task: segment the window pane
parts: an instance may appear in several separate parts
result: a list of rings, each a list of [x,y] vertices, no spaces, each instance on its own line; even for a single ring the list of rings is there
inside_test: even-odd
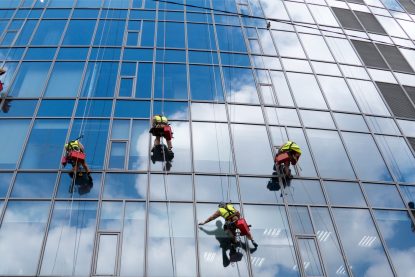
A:
[[[321,189],[320,183],[317,181],[310,180],[292,179],[290,182],[290,186],[285,189],[285,196],[288,203],[295,204],[325,204],[326,202],[324,198],[323,193]]]
[[[37,100],[20,100],[6,99],[4,103],[0,112],[0,117],[32,117],[37,104]]]
[[[367,119],[369,127],[371,128],[373,132],[377,133],[395,135],[399,135],[400,133],[398,128],[396,124],[393,120],[394,119],[377,117],[368,116]]]
[[[10,182],[12,178],[12,173],[1,172],[0,175],[0,198],[5,198],[9,188]],[[1,208],[0,211],[1,213]]]
[[[124,169],[125,163],[126,147],[126,143],[124,142],[112,142],[111,145],[111,150],[109,164],[109,168],[114,169]]]
[[[368,134],[349,133],[343,132],[343,137],[353,162],[356,166],[357,173],[361,179],[366,180],[391,181],[392,179],[388,170],[381,156],[379,151],[376,146],[372,137]]]
[[[308,110],[300,110],[300,114],[302,118],[305,127],[323,128],[328,129],[335,129],[334,123],[331,116],[329,112],[310,111]]]
[[[186,66],[179,64],[156,64],[156,73],[155,88],[154,97],[159,98],[184,99],[188,99],[187,87]]]
[[[151,82],[152,76],[152,71],[153,67],[152,64],[144,63],[139,63],[138,68],[138,74],[136,82],[136,88],[135,97],[138,98],[150,98],[151,96],[151,90],[152,86]]]
[[[294,73],[287,73],[288,79],[289,81],[298,106],[301,107],[312,108],[327,109],[327,107],[321,93],[315,78],[313,75]]]
[[[88,66],[86,73],[82,91],[82,96],[87,97],[111,97],[114,95],[115,91],[116,78],[118,69],[118,63],[106,62],[90,62]]]
[[[144,120],[134,120],[132,125],[130,147],[129,146],[128,169],[131,170],[146,170],[148,165],[149,141],[149,135],[148,131],[149,129],[149,125],[148,121]]]
[[[69,201],[60,201],[55,203],[54,209],[49,228],[41,269],[41,275],[58,275],[62,276],[69,275],[84,276],[90,274],[91,263],[94,244],[96,215],[97,213],[97,202],[76,201],[72,203]]]
[[[379,115],[385,115],[389,116],[390,114],[374,85],[372,82],[357,80],[353,80],[349,79],[348,81],[355,96],[361,108],[364,113]]]
[[[122,227],[123,206],[123,202],[112,202],[106,201],[102,203],[100,217],[99,230],[108,231],[120,231]]]
[[[50,203],[42,201],[12,201],[8,203],[0,230],[0,256],[2,263],[0,270],[0,275],[36,275],[36,272],[38,264],[48,216]]]
[[[245,174],[269,174],[269,168],[273,165],[273,158],[270,151],[270,146],[266,131],[264,126],[243,125],[239,124],[232,124],[231,129],[234,141],[235,153],[238,172]],[[252,147],[252,142],[255,142],[255,147]],[[270,167],[266,167],[267,163]]]
[[[202,103],[196,103],[192,102],[191,105],[192,120],[209,121],[227,121],[226,109],[224,104]]]
[[[63,41],[63,45],[90,45],[91,40],[93,32],[95,27],[96,21],[94,20],[71,20],[69,24]],[[82,32],[79,31],[82,30]]]
[[[244,203],[268,203],[273,204],[278,203],[282,203],[283,199],[279,191],[280,191],[281,187],[277,176],[268,179],[266,178],[261,178],[239,177],[239,184],[241,193],[241,197]]]
[[[193,145],[194,163],[195,171],[205,172],[226,173],[232,173],[234,169],[228,126],[227,124],[217,123],[192,123],[193,137]]]
[[[212,176],[195,175],[195,195],[196,201],[202,201],[217,202],[230,200],[234,199],[238,199],[238,196],[236,184],[236,180],[234,176]]]
[[[22,198],[51,198],[54,190],[56,179],[56,173],[19,173],[16,178],[11,195],[11,197]]]
[[[67,21],[65,20],[42,20],[32,40],[32,45],[57,45],[59,42],[63,31]]]
[[[310,217],[308,211],[307,207],[297,206],[289,206],[288,209],[291,220],[292,227],[292,231],[295,235],[299,235],[301,234],[305,235],[309,234],[311,235],[314,233]]]
[[[57,62],[54,67],[49,81],[46,89],[45,96],[50,97],[73,97],[77,96],[79,88],[84,67],[84,62]]]
[[[188,23],[187,25],[188,39],[188,46],[189,48],[200,49],[216,49],[214,35],[214,31],[212,25],[200,24],[194,24]],[[209,18],[210,15],[209,15],[204,16]]]
[[[301,126],[297,112],[295,109],[275,108],[265,108],[266,113],[268,120],[268,124],[273,125],[282,125],[297,126]]]
[[[361,115],[347,114],[338,113],[334,113],[334,117],[338,126],[340,130],[353,131],[369,132],[369,130],[362,116]]]
[[[300,34],[300,37],[304,45],[306,45],[306,50],[308,53],[308,57],[311,59],[316,60],[320,60],[333,62],[334,60],[323,38],[323,37],[312,35]]]
[[[173,175],[155,174],[151,174],[150,185],[150,189],[151,193],[150,196],[151,200],[158,200],[181,201],[192,201],[192,179],[190,175]]]
[[[302,58],[305,59],[306,57],[299,40],[296,34],[295,33],[278,31],[272,31],[273,35],[275,41],[280,55],[283,56],[298,58]]]
[[[20,67],[14,82],[10,90],[9,95],[16,97],[38,97],[42,93],[44,85],[46,80],[47,74],[49,70],[50,64],[49,62],[23,62]]]
[[[141,199],[146,197],[147,191],[147,174],[142,174],[108,173],[105,178],[103,197],[105,199]]]
[[[251,123],[264,124],[264,120],[261,107],[257,106],[237,105],[228,105],[228,108],[230,116],[230,121],[234,122],[247,123]]]
[[[116,262],[118,237],[117,235],[99,235],[99,246],[98,250],[96,270],[96,274],[103,275],[114,275]]]
[[[77,109],[75,115],[77,117],[83,117],[81,118],[90,117],[108,117],[112,114],[111,113],[113,101],[111,100],[91,100],[87,99],[89,100],[79,100],[78,102]]]
[[[62,120],[56,119],[52,120],[46,119],[37,119],[32,129],[20,167],[27,169],[51,169],[59,167],[64,143],[65,143],[65,138],[67,134],[69,124],[69,120]]]
[[[324,177],[342,178],[355,179],[354,174],[344,148],[340,139],[336,131],[332,131],[314,130],[307,130],[308,135],[313,153],[316,159],[317,165],[319,169],[320,174]]]
[[[375,207],[394,208],[404,208],[404,205],[400,196],[395,186],[391,185],[373,184],[364,184],[364,188],[369,201],[371,205]]]
[[[148,276],[171,276],[174,272],[179,276],[196,276],[196,266],[194,228],[194,221],[193,210],[191,204],[167,203],[150,203],[149,209],[148,244]],[[173,271],[172,262],[174,265],[175,271]]]
[[[147,118],[149,117],[150,109],[150,105],[149,101],[143,101],[121,100],[117,100],[116,102],[114,114],[115,117],[137,118]]]
[[[221,81],[221,77],[220,72],[218,67],[206,66],[201,66],[191,65],[189,68],[191,96],[193,100],[210,100],[223,101],[223,93]]]
[[[71,117],[75,102],[74,100],[42,100],[40,107],[38,111],[37,116],[52,117]]]
[[[99,45],[97,46],[106,45],[115,45],[113,46],[121,45],[123,40],[125,24],[125,20],[103,20],[101,19],[99,23],[94,41],[94,45]],[[108,12],[104,12],[108,17]]]
[[[219,46],[220,50],[224,51],[245,52],[246,52],[245,42],[244,39],[241,28],[239,27],[230,26],[216,25],[216,29]]]
[[[252,73],[250,69],[237,68],[223,67],[224,81],[227,94],[227,101],[232,102],[250,103],[255,104],[259,103],[258,95]]]
[[[184,33],[184,24],[182,23],[170,22],[159,22],[158,27],[157,38],[158,36],[157,42],[157,47],[185,48]],[[163,19],[159,17],[159,20],[163,20]],[[160,50],[158,51],[162,51],[164,50]]]
[[[143,276],[144,272],[144,245],[145,223],[145,216],[146,204],[141,202],[126,202],[125,207],[124,223],[123,236],[120,275],[123,276]]]
[[[360,60],[356,54],[349,41],[345,39],[335,38],[331,37],[327,37],[326,39],[329,46],[332,51],[333,54],[338,62],[343,63],[349,64],[362,65],[361,61]]]
[[[153,114],[163,114],[170,120],[187,120],[188,118],[188,103],[186,102],[161,101],[154,101],[153,104]]]
[[[307,276],[323,276],[323,270],[322,270],[317,250],[315,241],[312,239],[299,239],[298,242],[300,250],[301,257],[304,265],[304,269]]]
[[[359,111],[350,91],[345,82],[344,79],[324,76],[318,76],[318,80],[319,79],[327,100],[332,110],[348,111],[353,112],[359,112]]]
[[[410,276],[413,272],[413,263],[414,254],[408,249],[412,249],[415,245],[415,238],[413,232],[413,228],[411,231],[411,227],[414,224],[408,214],[403,211],[388,211],[374,210],[375,217],[385,241],[386,245],[388,248],[392,261],[399,276]]]
[[[331,204],[334,205],[357,206],[366,206],[366,204],[362,193],[358,183],[341,182],[325,181],[324,186],[328,195]]]
[[[396,137],[384,136],[376,135],[376,139],[385,157],[386,161],[391,169],[397,180],[401,182],[415,182],[415,174],[414,170],[415,164],[415,159],[410,149],[402,137]]]

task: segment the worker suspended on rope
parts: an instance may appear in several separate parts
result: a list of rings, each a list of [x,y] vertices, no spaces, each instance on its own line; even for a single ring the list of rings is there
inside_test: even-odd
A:
[[[214,213],[207,219],[204,221],[199,223],[199,225],[203,225],[221,216],[225,219],[224,230],[229,234],[231,238],[233,243],[235,244],[237,243],[235,235],[236,235],[236,229],[239,229],[242,235],[247,237],[252,243],[255,248],[259,246],[254,240],[250,231],[249,227],[244,218],[240,218],[240,212],[234,208],[234,206],[230,203],[220,202],[218,206],[218,210]]]
[[[160,140],[163,136],[166,140],[169,153],[170,152],[172,152],[172,131],[170,126],[168,123],[168,118],[162,115],[154,115],[153,118],[152,123],[152,127],[149,132],[154,136],[156,137],[154,141],[154,147],[160,145]]]
[[[64,146],[65,150],[65,156],[63,157],[61,162],[64,167],[69,162],[72,166],[72,171],[70,174],[71,178],[73,178],[75,171],[78,175],[82,176],[81,165],[83,169],[86,173],[87,173],[89,181],[92,181],[92,178],[90,174],[90,170],[86,162],[86,157],[84,147],[78,139],[71,141]]]
[[[292,173],[291,175],[290,165],[296,165],[302,153],[300,148],[295,142],[291,141],[287,141],[285,144],[280,147],[275,157],[274,162],[275,162],[274,169],[275,171],[276,169],[280,170],[280,173],[285,175],[289,179],[293,178]]]

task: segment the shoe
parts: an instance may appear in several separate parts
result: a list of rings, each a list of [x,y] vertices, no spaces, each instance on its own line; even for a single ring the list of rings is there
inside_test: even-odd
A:
[[[252,243],[255,248],[259,247],[258,246],[258,244],[254,241],[252,239]]]
[[[0,68],[0,76],[6,73],[6,70],[4,68]]]
[[[91,182],[93,181],[93,179],[90,173],[87,173],[88,180]]]

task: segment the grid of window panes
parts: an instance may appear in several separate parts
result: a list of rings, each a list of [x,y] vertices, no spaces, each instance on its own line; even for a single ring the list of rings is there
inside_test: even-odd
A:
[[[7,72],[0,79],[4,84],[1,101],[0,122],[0,276],[51,276],[413,276],[415,255],[414,203],[415,199],[415,3],[411,0],[157,0],[0,0],[0,59]],[[259,246],[256,250],[249,244],[242,244],[240,261],[233,260],[231,247],[219,219],[197,228],[197,223],[204,220],[216,210],[218,201],[232,201],[252,226],[251,231]],[[94,183],[90,193],[68,192],[70,166],[60,166],[64,142],[82,135]],[[153,139],[149,133],[152,115],[162,113],[168,117],[174,133],[172,168],[167,172],[164,162],[153,162],[150,158]],[[303,149],[299,165],[291,168],[294,178],[286,188],[273,172],[273,158],[279,145],[288,139],[295,141]]]

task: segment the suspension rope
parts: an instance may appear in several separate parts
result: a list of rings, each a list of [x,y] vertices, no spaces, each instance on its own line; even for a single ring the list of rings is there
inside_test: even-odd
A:
[[[99,65],[98,71],[99,69],[100,71],[103,63],[102,61],[105,54],[105,50],[102,46],[103,41],[108,42],[109,38],[109,34],[106,36],[105,41],[104,40],[106,29],[105,31],[107,25],[110,8],[106,8],[106,13],[104,19],[100,19],[98,23],[98,28],[101,21],[104,21],[102,29],[100,38],[97,49],[96,60],[93,67],[91,79],[88,89],[85,105],[83,113],[79,133],[78,137],[82,135],[86,127],[85,118],[89,116],[91,110],[92,104],[91,98],[94,90],[98,82],[98,77],[97,66]],[[108,7],[110,7],[112,0],[109,0]],[[91,52],[92,54],[92,50],[95,48],[92,48]],[[109,27],[108,30],[109,32]],[[101,53],[101,58],[100,56]],[[84,125],[85,122],[85,127]]]
[[[74,177],[71,182],[70,189],[72,190],[71,195],[71,199],[69,202],[65,202],[69,205],[66,205],[65,212],[65,218],[67,217],[69,212],[68,224],[67,224],[70,228],[70,222],[71,224],[73,206],[74,198],[74,192],[73,190],[75,186],[75,182],[77,174],[77,170],[78,160],[76,160],[75,165]],[[63,231],[63,227],[67,225],[63,224],[61,226],[58,242],[57,248],[56,250],[52,268],[51,273],[51,275],[53,275],[57,260],[59,253],[60,247]]]
[[[83,137],[84,128],[86,127],[85,118],[89,116],[92,105],[89,105],[89,101],[91,97],[92,92],[98,82],[96,68],[98,63],[103,64],[99,62],[103,39],[105,34],[105,28],[108,20],[109,8],[106,11],[106,13],[100,39],[98,46],[97,55],[97,60],[94,64],[93,71],[90,83],[88,89],[87,97],[82,117],[82,119],[78,136],[79,138]],[[70,187],[71,191],[71,199],[69,208],[69,212],[66,206],[65,214],[69,213],[68,226],[70,226],[72,219],[74,196],[75,184],[78,173],[77,171],[78,165],[78,160],[76,160],[74,169],[75,168]],[[80,237],[78,238],[78,228],[76,225],[76,235],[75,240],[73,261],[72,270],[72,275],[74,275],[76,266],[76,260],[78,255],[80,243]],[[53,264],[51,274],[53,274],[56,264],[61,242],[63,231],[64,224],[61,227],[56,253]],[[109,5],[111,4],[112,0],[109,0]],[[101,59],[102,59],[104,55],[104,49]],[[78,208],[78,214],[79,216],[79,206]],[[98,24],[98,28],[99,28],[99,21]],[[109,35],[107,39],[108,42]]]
[[[202,9],[210,10],[223,13],[230,15],[239,16],[254,19],[261,19],[267,21],[275,22],[302,27],[329,33],[340,35],[346,35],[345,33],[338,31],[331,30],[339,27],[327,27],[328,29],[324,29],[320,27],[315,27],[315,25],[310,23],[310,24],[305,23],[293,22],[289,20],[278,19],[262,17],[258,16],[248,15],[241,13],[233,12],[225,10],[214,8],[206,8],[201,6],[189,4],[180,3],[172,1],[164,0],[153,0],[153,1],[185,6],[197,8]],[[376,43],[380,43],[384,45],[393,46],[409,50],[415,50],[415,47],[411,47],[399,45],[399,46],[391,43],[387,43],[383,41],[356,35],[347,34],[348,37],[355,38],[362,40],[365,40]]]
[[[160,137],[160,145],[162,146],[163,162],[162,161],[163,175],[164,189],[166,200],[167,217],[169,229],[169,237],[171,260],[172,268],[173,272],[173,276],[177,276],[176,269],[175,247],[174,238],[174,234],[173,225],[172,221],[170,217],[171,213],[171,205],[169,197],[169,193],[167,173],[167,168],[166,153],[162,142],[164,137]],[[163,16],[163,52],[162,75],[162,115],[165,116],[164,114],[165,82],[165,65],[166,43],[166,8],[165,10],[166,3],[164,3]],[[158,6],[159,8],[158,10],[160,14],[160,4]],[[170,155],[170,153],[167,154]]]

